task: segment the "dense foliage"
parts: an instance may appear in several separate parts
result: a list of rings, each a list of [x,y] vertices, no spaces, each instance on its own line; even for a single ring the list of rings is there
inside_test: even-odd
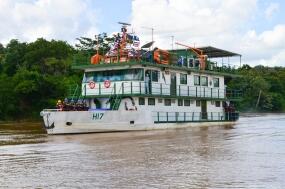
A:
[[[30,43],[23,43],[16,40],[11,40],[5,47],[0,43],[0,120],[29,119],[39,118],[39,112],[44,108],[52,108],[58,98],[64,98],[67,94],[70,85],[79,84],[82,77],[82,73],[72,70],[71,66],[74,54],[84,51],[87,53],[93,52],[97,42],[88,38],[78,38],[79,43],[75,48],[63,41],[57,41],[55,40],[49,41],[42,38]],[[239,109],[243,111],[265,111],[276,112],[285,111],[285,68],[277,67],[271,68],[260,66],[252,68],[246,65],[242,69],[238,70],[242,77],[234,79],[227,85],[232,88],[242,89],[244,92],[244,98],[239,104]],[[103,41],[113,40],[104,36],[98,38],[101,45],[98,50],[103,52],[105,43]],[[256,103],[260,92],[260,100],[258,104]]]
[[[39,111],[45,107],[54,107],[56,99],[64,97],[67,93],[67,88],[72,84],[80,82],[81,74],[71,70],[71,66],[73,55],[76,51],[74,48],[65,42],[52,40],[51,42],[44,39],[39,39],[31,43],[22,43],[17,40],[11,40],[4,49],[3,45],[0,46],[0,120],[22,119],[39,118]]]
[[[245,112],[285,112],[285,68],[281,67],[268,67],[260,66],[252,67],[245,65],[240,69],[238,71],[241,77],[236,78],[229,82],[228,86],[231,88],[241,89],[243,92],[243,97],[242,101],[238,103],[239,110]]]

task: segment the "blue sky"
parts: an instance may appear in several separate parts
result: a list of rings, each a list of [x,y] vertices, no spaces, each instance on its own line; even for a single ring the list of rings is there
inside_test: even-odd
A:
[[[171,47],[171,40],[170,36],[174,36],[175,41],[181,42],[189,45],[204,46],[209,45],[237,52],[243,55],[243,62],[252,65],[260,64],[274,66],[285,66],[285,1],[279,0],[190,0],[123,0],[119,1],[113,0],[24,0],[0,0],[0,43],[7,44],[11,38],[16,38],[22,41],[33,41],[40,37],[48,39],[53,39],[64,40],[74,44],[77,37],[84,36],[92,37],[96,34],[103,32],[111,33],[119,30],[118,21],[131,23],[133,28],[141,38],[142,43],[147,42],[151,39],[151,31],[141,27],[146,26],[154,28],[154,37],[156,46],[167,49]]]
[[[285,7],[285,1],[279,0],[273,1],[265,0],[262,0],[258,1],[258,9],[259,9],[254,20],[254,22],[251,22],[252,27],[256,28],[257,31],[260,32],[267,30],[273,27],[277,24],[285,24],[285,11],[284,13]],[[270,19],[266,19],[264,16],[263,12],[269,7],[271,3],[275,3],[279,6],[278,10],[272,12],[274,12],[274,13]]]
[[[109,0],[105,1],[99,0],[97,1],[93,1],[90,3],[93,8],[99,10],[100,17],[101,17],[98,24],[98,28],[100,28],[100,32],[112,32],[118,30],[118,27],[117,22],[121,21],[122,22],[130,22],[131,12],[132,8],[131,7],[131,0],[124,0],[120,1],[116,0]]]

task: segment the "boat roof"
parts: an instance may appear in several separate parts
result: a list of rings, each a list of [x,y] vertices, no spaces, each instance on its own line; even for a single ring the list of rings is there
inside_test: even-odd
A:
[[[236,53],[225,50],[210,46],[205,46],[207,47],[198,47],[198,49],[202,50],[204,55],[205,54],[208,55],[209,58],[212,58],[227,57],[240,56],[241,58],[241,54]]]

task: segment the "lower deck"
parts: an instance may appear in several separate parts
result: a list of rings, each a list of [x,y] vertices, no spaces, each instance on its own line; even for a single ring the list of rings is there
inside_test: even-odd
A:
[[[45,128],[49,134],[57,134],[80,133],[103,132],[128,131],[153,130],[162,129],[172,129],[189,127],[200,126],[206,126],[232,124],[237,118],[229,117],[229,113],[223,114],[223,117],[218,117],[215,119],[206,119],[200,114],[195,117],[196,113],[192,114],[181,112],[168,112],[167,110],[163,112],[153,112],[145,110],[133,110],[129,111],[123,110],[99,110],[77,111],[61,111],[57,109],[55,110],[44,110],[40,113],[43,118]]]
[[[121,99],[99,98],[87,99],[87,105],[90,110],[98,111],[103,110],[116,110],[129,112],[134,111],[151,112],[154,123],[182,122],[188,122],[221,121],[227,121],[231,120],[233,121],[237,120],[239,116],[234,107],[230,102],[223,101],[217,100],[210,100],[186,99],[164,98],[142,97],[124,97]]]

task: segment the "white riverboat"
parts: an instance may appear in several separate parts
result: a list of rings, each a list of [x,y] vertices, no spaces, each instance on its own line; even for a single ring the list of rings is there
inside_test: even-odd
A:
[[[195,48],[176,43],[186,48],[171,50],[151,49],[153,41],[139,48],[139,37],[128,33],[124,25],[121,33],[117,35],[117,39],[110,45],[110,50],[104,55],[97,54],[84,60],[78,57],[74,61],[73,68],[83,70],[84,74],[81,86],[74,88],[73,94],[69,96],[67,104],[57,109],[44,109],[41,114],[48,134],[59,134],[105,132],[165,129],[181,128],[195,126],[205,126],[231,124],[238,120],[239,114],[233,106],[241,97],[241,91],[228,89],[225,83],[235,76],[235,70],[228,66],[220,65],[216,60],[227,57],[242,57],[238,54],[212,47]],[[84,108],[74,108],[78,102],[84,103]]]

